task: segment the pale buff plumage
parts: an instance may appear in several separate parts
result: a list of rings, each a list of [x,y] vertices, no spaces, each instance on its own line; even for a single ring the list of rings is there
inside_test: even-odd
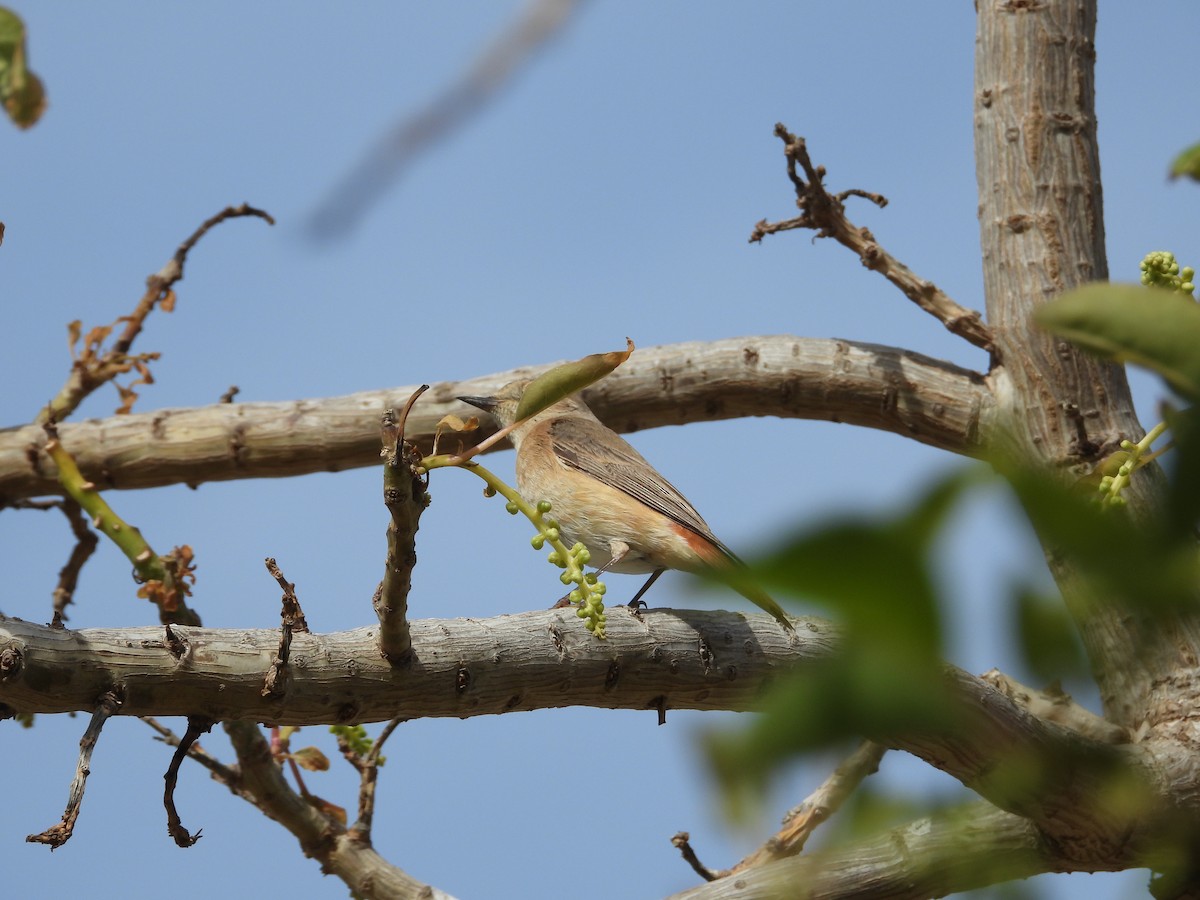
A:
[[[647,587],[664,568],[692,571],[736,564],[736,557],[717,538],[693,506],[624,439],[601,423],[581,400],[572,396],[556,403],[522,423],[509,434],[517,452],[516,466],[518,491],[531,502],[548,499],[566,545],[581,542],[589,549],[592,563],[602,570],[624,573],[654,573]],[[512,423],[527,380],[510,383],[493,396],[459,398],[491,413],[503,427]],[[748,588],[743,595],[776,617],[787,629],[792,627],[778,604],[763,592]]]

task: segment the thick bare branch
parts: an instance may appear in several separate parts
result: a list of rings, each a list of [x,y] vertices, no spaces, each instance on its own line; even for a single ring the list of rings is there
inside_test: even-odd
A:
[[[279,632],[172,627],[186,649],[180,658],[165,643],[161,627],[67,631],[0,616],[0,649],[14,660],[0,680],[0,704],[18,712],[64,712],[92,708],[97,685],[126,684],[125,715],[201,715],[218,721],[243,720],[300,725],[380,721],[394,717],[469,716],[572,706],[642,709],[657,717],[659,709],[751,709],[759,703],[765,682],[829,656],[838,647],[838,629],[818,619],[795,618],[799,637],[791,641],[769,614],[654,609],[637,614],[618,606],[609,611],[608,639],[601,642],[584,629],[572,610],[547,610],[482,619],[413,620],[410,662],[395,667],[379,655],[374,627],[333,634],[293,634],[291,675],[282,694],[263,697],[263,679],[277,653]]]
[[[989,375],[1002,416],[1010,431],[1013,457],[1036,460],[1057,471],[1094,462],[1118,446],[1120,439],[1142,436],[1123,369],[1093,357],[1036,329],[1032,314],[1037,305],[1072,287],[1107,278],[1094,94],[1096,3],[1055,0],[1037,3],[980,3],[978,11],[975,95],[976,153],[983,269],[988,317],[1003,364]],[[1049,563],[1078,625],[1110,720],[1132,730],[1147,720],[1147,709],[1172,714],[1180,698],[1161,704],[1151,696],[1166,684],[1178,689],[1180,672],[1193,672],[1200,653],[1200,621],[1190,609],[1167,613],[1158,605],[1130,597],[1101,602],[1083,585],[1071,560],[1047,546]],[[1146,515],[1163,500],[1163,479],[1154,466],[1145,468],[1126,507],[1135,518]],[[1192,673],[1187,692],[1193,696],[1198,688]]]
[[[754,416],[817,419],[887,430],[955,453],[976,454],[990,434],[994,401],[980,374],[906,350],[852,341],[775,336],[677,344],[639,350],[622,368],[585,394],[590,407],[611,427],[623,433],[653,427]],[[258,477],[280,477],[378,464],[379,414],[412,394],[413,385],[334,398],[277,403],[218,404],[200,408],[167,410],[61,425],[61,437],[73,450],[84,474],[102,488],[134,488]],[[0,506],[18,499],[60,492],[52,462],[43,454],[41,430],[31,426],[0,431]],[[457,396],[493,394],[503,384],[544,371],[547,365],[522,368],[475,379],[435,385],[413,409],[407,436],[425,453],[430,452],[436,423],[448,412],[467,413]]]

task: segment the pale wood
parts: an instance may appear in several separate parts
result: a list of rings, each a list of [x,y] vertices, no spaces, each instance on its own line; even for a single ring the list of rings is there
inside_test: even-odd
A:
[[[852,341],[772,336],[667,345],[636,351],[628,363],[584,396],[598,416],[617,431],[753,416],[819,419],[888,430],[955,453],[974,453],[985,440],[992,400],[978,373],[905,350]],[[281,477],[379,464],[379,418],[386,406],[403,406],[416,384],[337,397],[276,403],[240,403],[158,411],[60,425],[61,440],[76,458],[85,476],[107,490],[260,477]],[[33,425],[0,430],[0,503],[59,491],[52,464],[41,449],[46,435]],[[550,363],[460,381],[435,384],[416,404],[408,422],[408,436],[428,453],[437,422],[450,411],[465,418],[477,411],[454,399],[461,395],[488,395],[510,380],[529,377],[547,368]]]
[[[0,710],[45,713],[91,710],[109,687],[122,684],[126,693],[121,715],[188,716],[294,725],[372,722],[398,717],[461,717],[573,706],[656,711],[676,709],[743,710],[755,708],[770,680],[828,658],[839,644],[839,628],[816,618],[796,618],[797,635],[790,637],[769,614],[657,609],[635,615],[625,607],[609,608],[606,641],[591,636],[571,609],[546,610],[482,619],[413,620],[411,662],[394,667],[380,656],[376,626],[329,634],[294,633],[283,692],[265,699],[261,687],[280,643],[277,630],[212,629],[172,626],[173,633],[187,644],[187,651],[178,659],[167,649],[163,627],[67,631],[0,616],[0,654],[18,652],[17,668],[0,680]]]
[[[1000,362],[989,374],[999,420],[1008,431],[1006,445],[995,448],[1058,471],[1083,471],[1126,438],[1136,440],[1145,433],[1136,417],[1123,368],[1103,362],[1040,331],[1031,319],[1035,306],[1086,281],[1107,279],[1094,96],[1096,3],[1071,0],[1029,3],[992,0],[979,4],[975,92],[976,155],[983,268],[988,315]],[[1100,602],[1078,582],[1073,564],[1048,545],[1047,559],[1080,629],[1109,719],[1126,728],[1138,728],[1146,719],[1154,687],[1194,664],[1200,652],[1200,628],[1194,615],[1170,616],[1158,605],[1129,597]],[[1163,501],[1163,483],[1156,470],[1144,470],[1129,495],[1131,513],[1144,516]]]

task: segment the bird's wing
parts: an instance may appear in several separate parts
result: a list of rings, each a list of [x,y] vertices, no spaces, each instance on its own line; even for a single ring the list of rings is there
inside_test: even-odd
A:
[[[733,560],[737,558],[713,534],[701,516],[676,488],[664,478],[629,444],[597,421],[579,417],[563,417],[552,422],[549,429],[553,452],[566,465],[612,486],[710,541]],[[599,453],[596,447],[604,447]]]

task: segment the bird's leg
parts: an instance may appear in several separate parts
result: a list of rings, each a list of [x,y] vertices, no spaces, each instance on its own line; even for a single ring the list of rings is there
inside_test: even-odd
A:
[[[654,570],[647,580],[634,596],[628,604],[630,608],[637,609],[649,606],[641,598],[662,574],[666,570],[663,568],[659,568]]]

